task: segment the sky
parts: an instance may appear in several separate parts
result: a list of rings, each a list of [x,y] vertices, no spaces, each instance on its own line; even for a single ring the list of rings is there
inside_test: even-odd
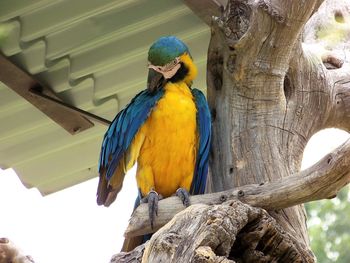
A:
[[[137,192],[135,178],[135,170],[134,168],[126,175],[122,191],[119,194],[117,200],[108,208],[97,206],[95,194],[98,182],[96,178],[44,197],[41,196],[37,189],[26,189],[22,184],[12,169],[0,170],[0,237],[8,237],[27,254],[32,256],[36,263],[71,263],[79,262],[84,263],[109,262],[112,255],[120,251],[123,241],[123,233],[126,228],[129,217],[132,211]],[[302,167],[304,169],[311,165],[349,138],[349,134],[343,131],[332,129],[327,129],[313,136],[305,149]]]
[[[137,192],[134,174],[134,168],[126,177],[123,189],[115,202],[108,208],[97,206],[95,196],[98,180],[96,178],[47,196],[42,197],[38,190],[33,188],[29,190],[24,187],[12,169],[0,171],[0,207],[1,211],[0,226],[0,237],[8,237],[25,253],[32,256],[36,263],[68,263],[79,262],[83,263],[109,262],[111,256],[120,250],[123,240],[123,232],[126,228],[133,206]]]

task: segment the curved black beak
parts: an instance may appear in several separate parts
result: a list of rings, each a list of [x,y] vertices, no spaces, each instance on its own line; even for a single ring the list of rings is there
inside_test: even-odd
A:
[[[164,79],[162,74],[158,72],[151,68],[149,68],[147,84],[147,87],[150,92],[154,92],[159,88],[162,86]]]

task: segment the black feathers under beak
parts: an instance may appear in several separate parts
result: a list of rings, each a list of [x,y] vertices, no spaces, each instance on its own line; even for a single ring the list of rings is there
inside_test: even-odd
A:
[[[149,91],[153,93],[154,92],[163,86],[164,82],[164,78],[162,74],[158,72],[151,68],[149,68],[148,78],[147,83],[147,87]]]

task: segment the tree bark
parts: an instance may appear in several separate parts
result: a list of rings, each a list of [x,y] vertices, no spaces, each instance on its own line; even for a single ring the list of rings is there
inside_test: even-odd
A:
[[[350,123],[345,120],[349,116],[346,112],[348,98],[341,89],[347,90],[347,82],[339,88],[340,82],[335,83],[334,78],[322,61],[322,54],[316,53],[308,46],[302,44],[302,30],[312,14],[316,12],[322,1],[311,0],[307,1],[249,1],[231,0],[222,16],[214,20],[208,55],[208,100],[214,117],[213,126],[213,149],[211,157],[212,185],[214,192],[246,185],[273,182],[299,172],[304,149],[311,136],[321,129],[333,126],[344,128]],[[268,211],[283,228],[308,246],[309,242],[306,225],[306,218],[303,205],[283,209],[277,213],[273,210]],[[328,1],[309,23],[306,28],[309,29],[308,39],[317,44],[317,32],[312,35],[310,29],[318,25],[321,20],[319,16],[325,13],[330,13],[329,17],[334,19],[334,14],[339,11],[340,4],[333,6]],[[348,5],[345,1],[341,1],[343,16]],[[334,88],[341,103],[334,104]],[[332,56],[329,57],[325,62],[332,62]]]
[[[269,182],[262,184],[253,184],[241,186],[233,189],[204,195],[193,196],[190,198],[191,204],[205,204],[210,205],[217,204],[221,204],[229,200],[238,200],[255,207],[260,207],[269,210],[275,210],[277,214],[279,210],[296,205],[316,200],[331,198],[335,197],[339,190],[350,182],[350,139],[327,156],[311,167],[294,175],[283,178],[273,182]],[[149,221],[148,208],[148,204],[141,204],[133,213],[128,226],[125,232],[126,237],[138,236],[154,232],[155,229],[159,229],[168,222],[178,213],[184,209],[182,202],[176,196],[159,201],[159,214],[154,223],[154,229],[151,228]]]
[[[154,234],[150,241],[131,252],[115,255],[111,262],[141,262],[145,263],[152,262],[174,262],[212,263],[219,262],[223,263],[246,262],[314,262],[313,254],[293,236],[284,231],[266,211],[260,208],[254,208],[239,201],[229,201],[219,205],[207,205],[201,204],[193,205],[176,215],[169,223]]]
[[[349,23],[350,5],[347,0],[332,1],[314,0],[229,0],[227,6],[220,16],[212,20],[212,34],[208,52],[207,93],[213,120],[213,141],[211,155],[211,190],[221,193],[192,197],[192,203],[199,203],[178,214],[155,234],[150,241],[133,252],[120,254],[115,257],[124,257],[119,262],[315,262],[309,247],[305,212],[302,203],[313,200],[334,197],[339,189],[349,182],[349,141],[308,170],[300,171],[304,148],[312,135],[322,129],[332,127],[350,130],[350,53],[349,49],[350,29]],[[159,202],[159,216],[156,220],[156,229],[163,225],[182,208],[178,201],[170,199]],[[145,215],[145,207],[141,206],[135,211],[126,235],[143,234],[151,231]],[[248,206],[239,201],[267,209],[268,213],[261,209]]]
[[[34,263],[34,261],[32,257],[28,255],[25,255],[19,248],[14,245],[14,243],[7,238],[0,238],[0,263]]]

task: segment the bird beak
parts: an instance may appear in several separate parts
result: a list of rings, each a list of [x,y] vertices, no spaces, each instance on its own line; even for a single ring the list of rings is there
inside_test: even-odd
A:
[[[159,88],[160,88],[163,82],[163,75],[159,72],[158,72],[151,68],[149,68],[148,79],[147,83],[147,87],[150,92],[154,92]]]

